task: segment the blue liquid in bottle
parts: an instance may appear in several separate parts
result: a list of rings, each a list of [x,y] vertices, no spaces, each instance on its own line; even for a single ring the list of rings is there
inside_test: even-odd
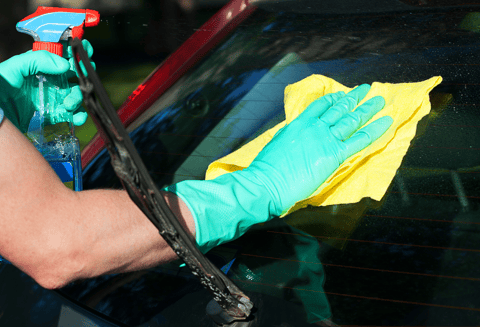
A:
[[[52,142],[44,143],[42,148],[40,150],[45,158],[49,163],[66,186],[76,191],[82,191],[82,185],[81,162],[79,143],[77,137],[66,137],[64,138],[58,138]]]

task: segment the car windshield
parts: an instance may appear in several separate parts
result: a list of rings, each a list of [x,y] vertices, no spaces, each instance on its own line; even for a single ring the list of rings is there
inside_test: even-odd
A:
[[[212,250],[208,255],[255,303],[263,326],[308,326],[328,318],[340,325],[472,325],[480,322],[480,185],[480,135],[479,90],[480,12],[464,8],[369,14],[330,15],[271,12],[258,9],[178,81],[129,127],[130,135],[158,188],[189,179],[203,179],[210,163],[236,150],[285,119],[284,88],[313,74],[325,75],[349,87],[372,82],[399,83],[418,82],[440,75],[444,81],[430,93],[432,112],[418,123],[417,133],[390,187],[380,202],[365,198],[357,203],[304,209],[300,215],[278,219],[253,228],[241,238]],[[179,261],[150,270],[120,275],[112,275],[70,284],[62,292],[95,309],[130,326],[207,326],[205,307],[211,297]],[[105,149],[84,171],[84,189],[120,187]]]

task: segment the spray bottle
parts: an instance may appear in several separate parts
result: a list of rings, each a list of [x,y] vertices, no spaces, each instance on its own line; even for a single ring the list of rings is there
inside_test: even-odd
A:
[[[34,113],[29,125],[26,135],[49,163],[65,184],[76,191],[82,190],[82,183],[80,149],[78,140],[75,136],[73,120],[73,113],[62,108],[63,101],[70,92],[67,74],[57,75],[38,74],[29,76],[25,82],[24,89],[25,94],[30,97],[32,107],[30,112]],[[83,28],[99,25],[100,16],[97,11],[85,9],[71,9],[51,7],[38,7],[37,11],[17,23],[16,27],[19,32],[29,34],[34,38],[33,51],[40,50],[46,50],[62,57],[63,49],[62,41],[67,41],[71,38],[82,38],[84,32]]]
[[[82,191],[81,164],[79,141],[75,136],[73,120],[73,113],[61,108],[61,104],[70,91],[66,74],[60,75],[31,75],[26,79],[23,92],[30,97],[30,103],[35,108],[27,108],[35,114],[31,120],[26,135],[35,146],[42,154],[65,184],[76,191]],[[50,7],[39,7],[35,13],[28,16],[18,23],[16,27],[19,32],[29,34],[34,38],[33,51],[40,50],[46,50],[62,57],[63,51],[63,46],[60,42],[77,37],[81,39],[84,33],[83,28],[98,25],[101,17],[97,11],[85,9],[81,10]],[[3,264],[11,263],[0,256],[0,271]]]

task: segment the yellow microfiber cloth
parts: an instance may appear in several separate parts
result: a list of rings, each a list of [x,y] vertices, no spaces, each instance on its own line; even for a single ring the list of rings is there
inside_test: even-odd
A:
[[[379,202],[386,192],[400,165],[416,132],[417,124],[419,120],[430,112],[429,92],[443,80],[438,76],[422,82],[394,84],[374,82],[368,94],[359,105],[375,96],[382,96],[385,100],[385,107],[374,117],[367,124],[383,116],[390,115],[394,121],[392,125],[383,136],[368,147],[349,158],[308,198],[298,202],[289,209],[282,217],[307,206],[325,206],[339,204],[358,203],[362,198],[369,197]],[[286,120],[272,128],[236,151],[210,164],[206,174],[206,179],[213,179],[221,175],[246,168],[273,137],[278,130],[295,119],[302,112],[306,109],[311,102],[324,95],[340,91],[349,92],[351,89],[327,77],[320,75],[312,75],[294,84],[288,85],[285,89],[285,96],[284,100]]]

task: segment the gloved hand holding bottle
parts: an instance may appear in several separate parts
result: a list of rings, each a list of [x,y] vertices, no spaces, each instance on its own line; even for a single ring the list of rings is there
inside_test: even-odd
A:
[[[34,108],[31,103],[32,94],[25,94],[25,86],[26,80],[32,76],[39,74],[45,74],[56,75],[67,74],[67,78],[78,76],[73,61],[71,47],[69,46],[64,48],[63,57],[44,51],[30,51],[13,57],[1,63],[0,64],[0,107],[4,110],[5,114],[14,125],[23,133],[27,132],[29,124],[34,114]],[[83,125],[87,118],[87,114],[81,105],[83,100],[83,97],[78,84],[72,84],[66,92],[68,95],[54,108],[54,112],[60,112],[67,110],[73,114],[73,123],[77,126]],[[93,48],[88,40],[81,41],[90,58],[93,54]],[[95,63],[91,63],[95,68]]]
[[[315,101],[292,122],[280,130],[246,169],[223,175],[208,181],[184,181],[166,188],[167,191],[174,193],[186,203],[195,221],[197,245],[204,253],[216,246],[240,237],[254,224],[265,222],[287,211],[293,204],[310,196],[347,158],[360,151],[379,138],[389,128],[393,121],[391,117],[385,116],[358,130],[384,107],[385,102],[382,97],[374,97],[352,111],[370,90],[370,85],[361,85],[347,94],[340,92],[322,97]]]
[[[71,47],[66,45],[63,49],[63,57],[43,50],[31,51],[13,57],[0,64],[0,106],[4,111],[6,116],[20,131],[26,135],[51,165],[66,186],[78,191],[82,189],[80,153],[78,141],[74,135],[73,126],[83,125],[87,119],[87,114],[81,105],[83,97],[78,84],[68,84],[67,79],[78,75],[75,68]],[[88,40],[83,40],[82,43],[90,58],[93,53],[93,48]],[[63,85],[57,85],[55,80],[63,80]],[[65,136],[59,137],[53,133],[62,132]]]

